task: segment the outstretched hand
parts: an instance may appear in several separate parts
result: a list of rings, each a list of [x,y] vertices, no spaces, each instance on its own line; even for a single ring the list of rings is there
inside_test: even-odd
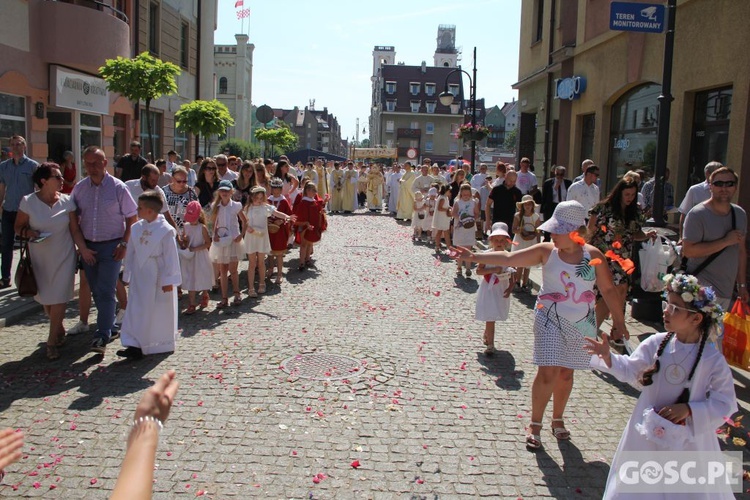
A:
[[[0,476],[2,476],[5,467],[15,462],[21,457],[22,453],[21,449],[23,445],[23,432],[17,432],[11,428],[0,430]]]
[[[448,256],[455,260],[464,260],[469,261],[473,255],[473,252],[469,249],[461,247],[454,247],[452,246],[448,248]]]
[[[584,339],[586,343],[584,347],[588,354],[595,355],[602,359],[608,367],[612,367],[611,360],[611,353],[609,343],[609,337],[606,333],[602,333],[602,340],[600,341],[594,338],[586,337]]]
[[[155,384],[144,392],[135,412],[135,420],[147,416],[151,416],[165,423],[168,416],[180,383],[175,380],[176,374],[174,370],[169,370],[158,379]]]

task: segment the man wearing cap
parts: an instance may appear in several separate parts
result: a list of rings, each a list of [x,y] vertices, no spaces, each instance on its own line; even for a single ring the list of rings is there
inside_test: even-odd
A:
[[[566,201],[577,201],[585,208],[587,215],[592,207],[599,202],[600,195],[599,188],[596,183],[599,176],[599,167],[593,164],[588,166],[582,180],[571,184],[567,192],[567,196]]]
[[[137,206],[125,184],[106,172],[107,159],[103,151],[95,146],[90,146],[83,153],[83,163],[88,175],[75,186],[71,196],[77,207],[77,212],[80,218],[80,226],[88,248],[96,253],[96,261],[92,264],[83,261],[84,269],[98,311],[96,337],[91,346],[91,351],[104,355],[107,343],[112,339],[112,332],[115,320],[115,298],[116,284],[129,239],[131,226],[137,219]]]
[[[159,177],[159,171],[155,165],[148,164],[142,168],[142,174],[140,179],[136,179],[125,182],[132,197],[135,201],[144,192],[152,190],[158,193],[162,199],[163,206],[160,212],[171,226],[176,228],[176,224],[170,212],[164,192],[157,184]]]
[[[499,222],[503,222],[511,228],[516,209],[516,203],[520,202],[523,195],[520,190],[516,187],[517,173],[514,171],[508,171],[502,184],[493,188],[489,195],[485,208],[486,215],[485,228],[489,229],[492,223]]]
[[[130,154],[122,157],[117,164],[115,168],[115,176],[124,182],[139,178],[141,174],[141,169],[149,162],[141,154],[141,144],[137,141],[132,141],[130,144]]]
[[[10,286],[10,274],[11,270],[15,237],[15,222],[20,203],[23,197],[34,192],[34,184],[31,177],[39,164],[25,155],[26,149],[26,141],[21,135],[15,135],[10,138],[10,146],[12,153],[12,158],[0,163],[0,206],[2,206],[2,220],[1,267],[2,275],[0,281],[0,288],[6,288]]]

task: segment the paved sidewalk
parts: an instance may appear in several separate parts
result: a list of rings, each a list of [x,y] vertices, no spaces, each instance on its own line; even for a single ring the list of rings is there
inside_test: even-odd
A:
[[[8,467],[0,497],[106,498],[113,489],[124,452],[127,424],[142,391],[168,368],[176,368],[181,387],[158,447],[153,498],[366,498],[601,498],[609,465],[637,396],[636,390],[590,370],[578,372],[565,419],[573,440],[558,443],[549,430],[550,407],[545,416],[542,437],[546,450],[534,454],[525,449],[523,440],[530,410],[530,388],[537,368],[531,363],[533,296],[521,293],[513,298],[509,321],[499,324],[496,338],[499,351],[492,359],[482,355],[482,323],[473,320],[478,280],[455,277],[455,265],[446,258],[436,259],[430,246],[411,243],[411,229],[383,215],[329,216],[329,230],[315,250],[315,266],[303,273],[297,272],[297,251],[288,256],[285,283],[257,299],[245,299],[241,306],[216,311],[216,294],[208,310],[180,318],[177,352],[132,362],[117,360],[113,344],[103,358],[88,353],[88,336],[69,337],[59,361],[49,362],[43,357],[47,323],[42,313],[31,314],[0,330],[0,426],[22,429],[26,434],[23,460]],[[77,301],[68,308],[66,326],[76,321]],[[729,437],[747,437],[747,430],[739,426]],[[728,439],[729,450],[741,447]]]

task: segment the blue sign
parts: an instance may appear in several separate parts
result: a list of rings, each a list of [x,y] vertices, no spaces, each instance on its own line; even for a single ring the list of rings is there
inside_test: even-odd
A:
[[[610,30],[655,33],[662,33],[665,28],[665,9],[664,5],[658,4],[650,4],[627,2],[612,2],[610,12]]]
[[[586,78],[579,76],[570,77],[555,80],[555,89],[556,91],[555,98],[566,100],[571,100],[578,99],[582,93],[586,90]]]

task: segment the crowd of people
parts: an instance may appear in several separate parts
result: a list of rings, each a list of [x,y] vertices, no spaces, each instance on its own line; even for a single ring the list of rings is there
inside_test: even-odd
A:
[[[731,374],[720,352],[721,313],[736,298],[746,303],[746,212],[732,201],[739,177],[733,170],[713,161],[705,167],[706,181],[691,187],[678,209],[683,260],[678,273],[665,276],[664,324],[668,332],[648,338],[629,357],[611,353],[609,341],[629,338],[624,316],[638,242],[659,236],[645,226],[645,218],[653,208],[653,185],[642,171],[628,171],[602,198],[597,164],[584,160],[579,178],[568,180],[565,167],[557,166],[540,187],[528,158],[522,158],[517,169],[498,161],[492,174],[484,163],[474,172],[460,160],[451,168],[424,159],[420,165],[314,161],[293,165],[286,158],[245,160],[223,154],[182,163],[173,151],[153,165],[141,156],[138,142],[131,143],[131,154],[121,158],[110,175],[105,152],[93,145],[82,153],[86,176],[76,183],[71,182],[72,155],[66,155],[63,164],[34,162],[25,155],[25,138],[15,135],[9,143],[14,157],[0,164],[0,198],[2,202],[2,286],[9,286],[14,236],[28,240],[38,288],[37,298],[51,319],[45,355],[56,360],[67,335],[63,322],[66,304],[72,299],[75,269],[82,268],[80,321],[68,334],[86,332],[90,294],[98,308],[92,351],[104,355],[108,342],[121,337],[119,356],[135,359],[151,354],[174,351],[179,314],[191,315],[210,306],[210,290],[221,294],[216,309],[240,305],[244,299],[239,284],[239,261],[248,259],[246,296],[254,299],[266,292],[269,279],[277,286],[283,282],[284,256],[296,245],[299,249],[299,272],[313,265],[314,248],[326,232],[329,213],[387,213],[411,225],[414,241],[426,241],[455,260],[459,277],[479,276],[475,319],[485,323],[483,340],[488,357],[496,353],[495,322],[508,320],[512,290],[530,293],[529,268],[541,265],[542,280],[534,311],[534,363],[539,367],[531,391],[531,420],[525,445],[534,451],[543,447],[540,433],[547,404],[552,400],[551,432],[558,441],[571,439],[563,418],[576,370],[596,368],[645,387],[617,452],[656,449],[647,433],[634,430],[658,419],[692,427],[695,439],[683,449],[718,450],[708,431],[736,410]],[[142,416],[133,429],[147,434],[156,419]],[[0,442],[16,453],[19,438],[0,432]],[[673,190],[663,183],[665,209],[675,203]],[[606,491],[614,494],[621,484],[611,472]],[[187,291],[187,307],[180,313],[178,298]],[[614,321],[610,332],[600,331],[608,316]],[[487,252],[474,253],[479,241],[487,241]],[[159,383],[170,386],[173,373]]]

